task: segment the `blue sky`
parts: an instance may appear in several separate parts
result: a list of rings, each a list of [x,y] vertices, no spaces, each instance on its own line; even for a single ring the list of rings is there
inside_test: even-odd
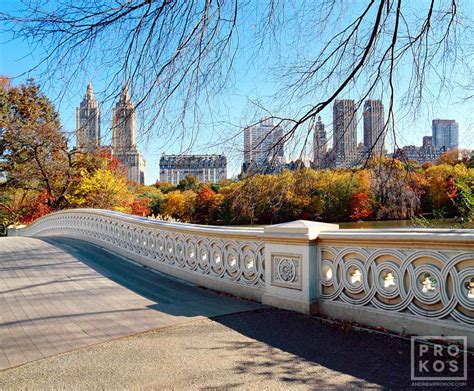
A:
[[[190,148],[193,153],[226,153],[229,163],[228,171],[231,177],[239,172],[242,159],[243,136],[241,132],[243,126],[267,114],[255,104],[256,101],[280,115],[291,115],[300,111],[314,99],[303,98],[286,104],[272,96],[282,87],[278,73],[282,64],[291,64],[293,59],[303,58],[317,52],[324,37],[310,45],[302,38],[298,40],[298,33],[290,24],[287,29],[281,29],[276,38],[281,45],[270,45],[262,50],[255,50],[256,39],[253,21],[259,16],[248,15],[239,27],[239,49],[231,79],[225,90],[218,96],[211,98],[212,110],[203,110],[200,120],[201,124],[198,135],[193,135],[181,140],[170,140],[164,132],[153,134],[147,138],[139,138],[138,145],[147,160],[147,183],[152,183],[158,179],[158,161],[162,153],[177,153]],[[44,87],[44,91],[52,100],[60,114],[65,130],[73,132],[75,128],[75,109],[84,95],[87,83],[92,80],[99,102],[103,101],[104,72],[99,68],[85,67],[82,80],[74,87],[64,92],[60,81],[41,79],[39,70],[27,73],[42,57],[41,48],[31,46],[26,42],[15,40],[7,33],[1,33],[0,74],[14,77],[13,84],[19,84],[29,77],[35,77]],[[474,121],[473,100],[465,100],[466,91],[451,89],[427,99],[414,115],[397,109],[397,140],[399,145],[421,145],[422,136],[431,134],[431,119],[436,118],[456,119],[460,127],[460,147],[474,149]],[[102,132],[108,135],[111,123],[111,102],[107,101],[102,108]],[[405,86],[407,82],[405,75],[411,74],[410,64],[402,64],[399,70],[397,82],[400,87]],[[293,140],[287,148],[287,158],[294,158],[298,153],[299,140]],[[18,6],[17,0],[6,0],[0,7],[10,10]],[[329,108],[322,112],[323,121],[330,126],[332,112]],[[345,97],[357,96],[357,85],[353,90],[346,92]],[[362,125],[360,121],[357,139],[362,142]],[[391,150],[393,142],[388,139],[387,148]],[[398,101],[395,108],[402,107]],[[468,80],[457,80],[460,84]],[[359,119],[363,113],[359,110]]]

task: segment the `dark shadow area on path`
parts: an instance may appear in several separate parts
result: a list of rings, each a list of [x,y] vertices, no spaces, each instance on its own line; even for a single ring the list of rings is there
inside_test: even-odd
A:
[[[126,260],[120,256],[102,248],[80,240],[62,237],[43,237],[39,239],[71,255],[76,259],[112,281],[155,303],[147,307],[170,315],[187,317],[200,316],[211,317],[263,308],[265,307],[260,304],[223,295],[188,284],[172,277],[157,273]]]
[[[292,312],[274,309],[270,309],[249,313],[236,314],[213,318],[213,320],[254,340],[265,344],[222,341],[223,349],[239,353],[239,357],[249,357],[248,361],[243,359],[234,370],[238,372],[243,372],[251,370],[263,380],[277,377],[289,386],[307,386],[311,388],[334,388],[334,382],[326,376],[321,376],[324,372],[325,368],[355,377],[359,379],[348,386],[358,388],[369,386],[366,382],[377,384],[386,388],[398,389],[412,386],[411,375],[411,366],[410,341],[387,335],[356,330],[337,323],[331,324],[315,318]],[[474,356],[468,356],[468,380],[466,387],[471,390],[474,385]],[[307,361],[317,365],[314,377],[308,375],[307,371],[298,371],[298,361]],[[257,367],[253,366],[251,357],[260,356],[263,360],[264,364]],[[296,359],[290,361],[286,355],[279,357],[277,349],[295,355]],[[437,385],[436,390],[444,388]],[[415,389],[423,389],[418,385]],[[445,389],[454,389],[452,386]]]

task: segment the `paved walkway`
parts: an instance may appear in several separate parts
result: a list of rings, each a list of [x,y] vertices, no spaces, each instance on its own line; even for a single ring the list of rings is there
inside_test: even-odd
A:
[[[412,385],[410,378],[410,341],[328,325],[302,315],[273,309],[228,315],[211,319],[199,319],[192,322],[108,342],[38,361],[0,372],[0,389],[30,390],[43,389],[83,390],[106,389],[154,389],[158,390],[237,389],[257,390],[304,389],[365,389],[369,388],[406,389]],[[474,389],[474,361],[471,357],[469,364],[468,384],[464,387],[415,387],[414,389],[452,390],[457,389]]]
[[[63,238],[46,239],[24,238],[0,238],[0,370],[53,355],[116,338],[190,321],[199,317],[210,317],[259,308],[263,306],[213,293],[146,270],[104,250],[84,242]]]

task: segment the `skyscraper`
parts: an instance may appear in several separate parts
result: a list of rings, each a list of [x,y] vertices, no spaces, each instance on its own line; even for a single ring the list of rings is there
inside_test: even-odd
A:
[[[384,107],[381,100],[366,100],[364,104],[363,122],[364,132],[364,146],[370,155],[370,157],[381,156],[384,151],[385,132],[384,128],[385,124],[384,117]]]
[[[100,111],[98,103],[94,95],[92,84],[88,83],[87,90],[84,99],[76,110],[76,147],[83,149],[91,149],[99,145],[100,145]]]
[[[316,168],[322,168],[322,163],[326,156],[327,152],[327,144],[328,142],[325,129],[325,126],[320,117],[319,115],[316,123],[313,117],[313,122],[310,127],[314,129],[313,139],[313,163]]]
[[[444,147],[448,149],[457,148],[459,143],[459,125],[455,120],[437,119],[432,120],[432,140],[433,146],[439,148]]]
[[[341,166],[351,166],[354,162],[357,156],[357,115],[354,100],[346,100],[335,100],[333,108],[333,152],[336,158],[336,165]]]
[[[127,88],[124,84],[121,95],[113,111],[112,142],[112,153],[127,169],[127,175],[129,180],[141,183],[145,183],[145,168],[146,162],[136,146],[136,116],[134,107],[129,97]]]
[[[253,171],[260,172],[265,172],[272,171],[279,168],[284,162],[284,132],[282,127],[274,125],[272,119],[263,119],[259,124],[249,127],[244,130],[244,158],[243,171],[246,172],[249,168]]]
[[[128,94],[128,90],[125,84],[122,89],[121,95],[113,111],[112,140],[112,147],[116,149],[126,149],[136,147],[136,113]]]

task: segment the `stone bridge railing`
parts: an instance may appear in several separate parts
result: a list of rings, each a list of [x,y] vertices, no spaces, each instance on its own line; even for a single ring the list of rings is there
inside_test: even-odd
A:
[[[467,335],[469,346],[474,347],[474,230],[420,229],[376,230],[339,230],[337,225],[304,221],[299,221],[260,228],[217,227],[156,221],[109,211],[86,209],[77,209],[54,213],[40,219],[28,227],[8,232],[21,236],[66,236],[81,239],[109,249],[145,266],[199,285],[282,308],[311,313],[373,326],[380,326],[398,332],[427,335]]]

